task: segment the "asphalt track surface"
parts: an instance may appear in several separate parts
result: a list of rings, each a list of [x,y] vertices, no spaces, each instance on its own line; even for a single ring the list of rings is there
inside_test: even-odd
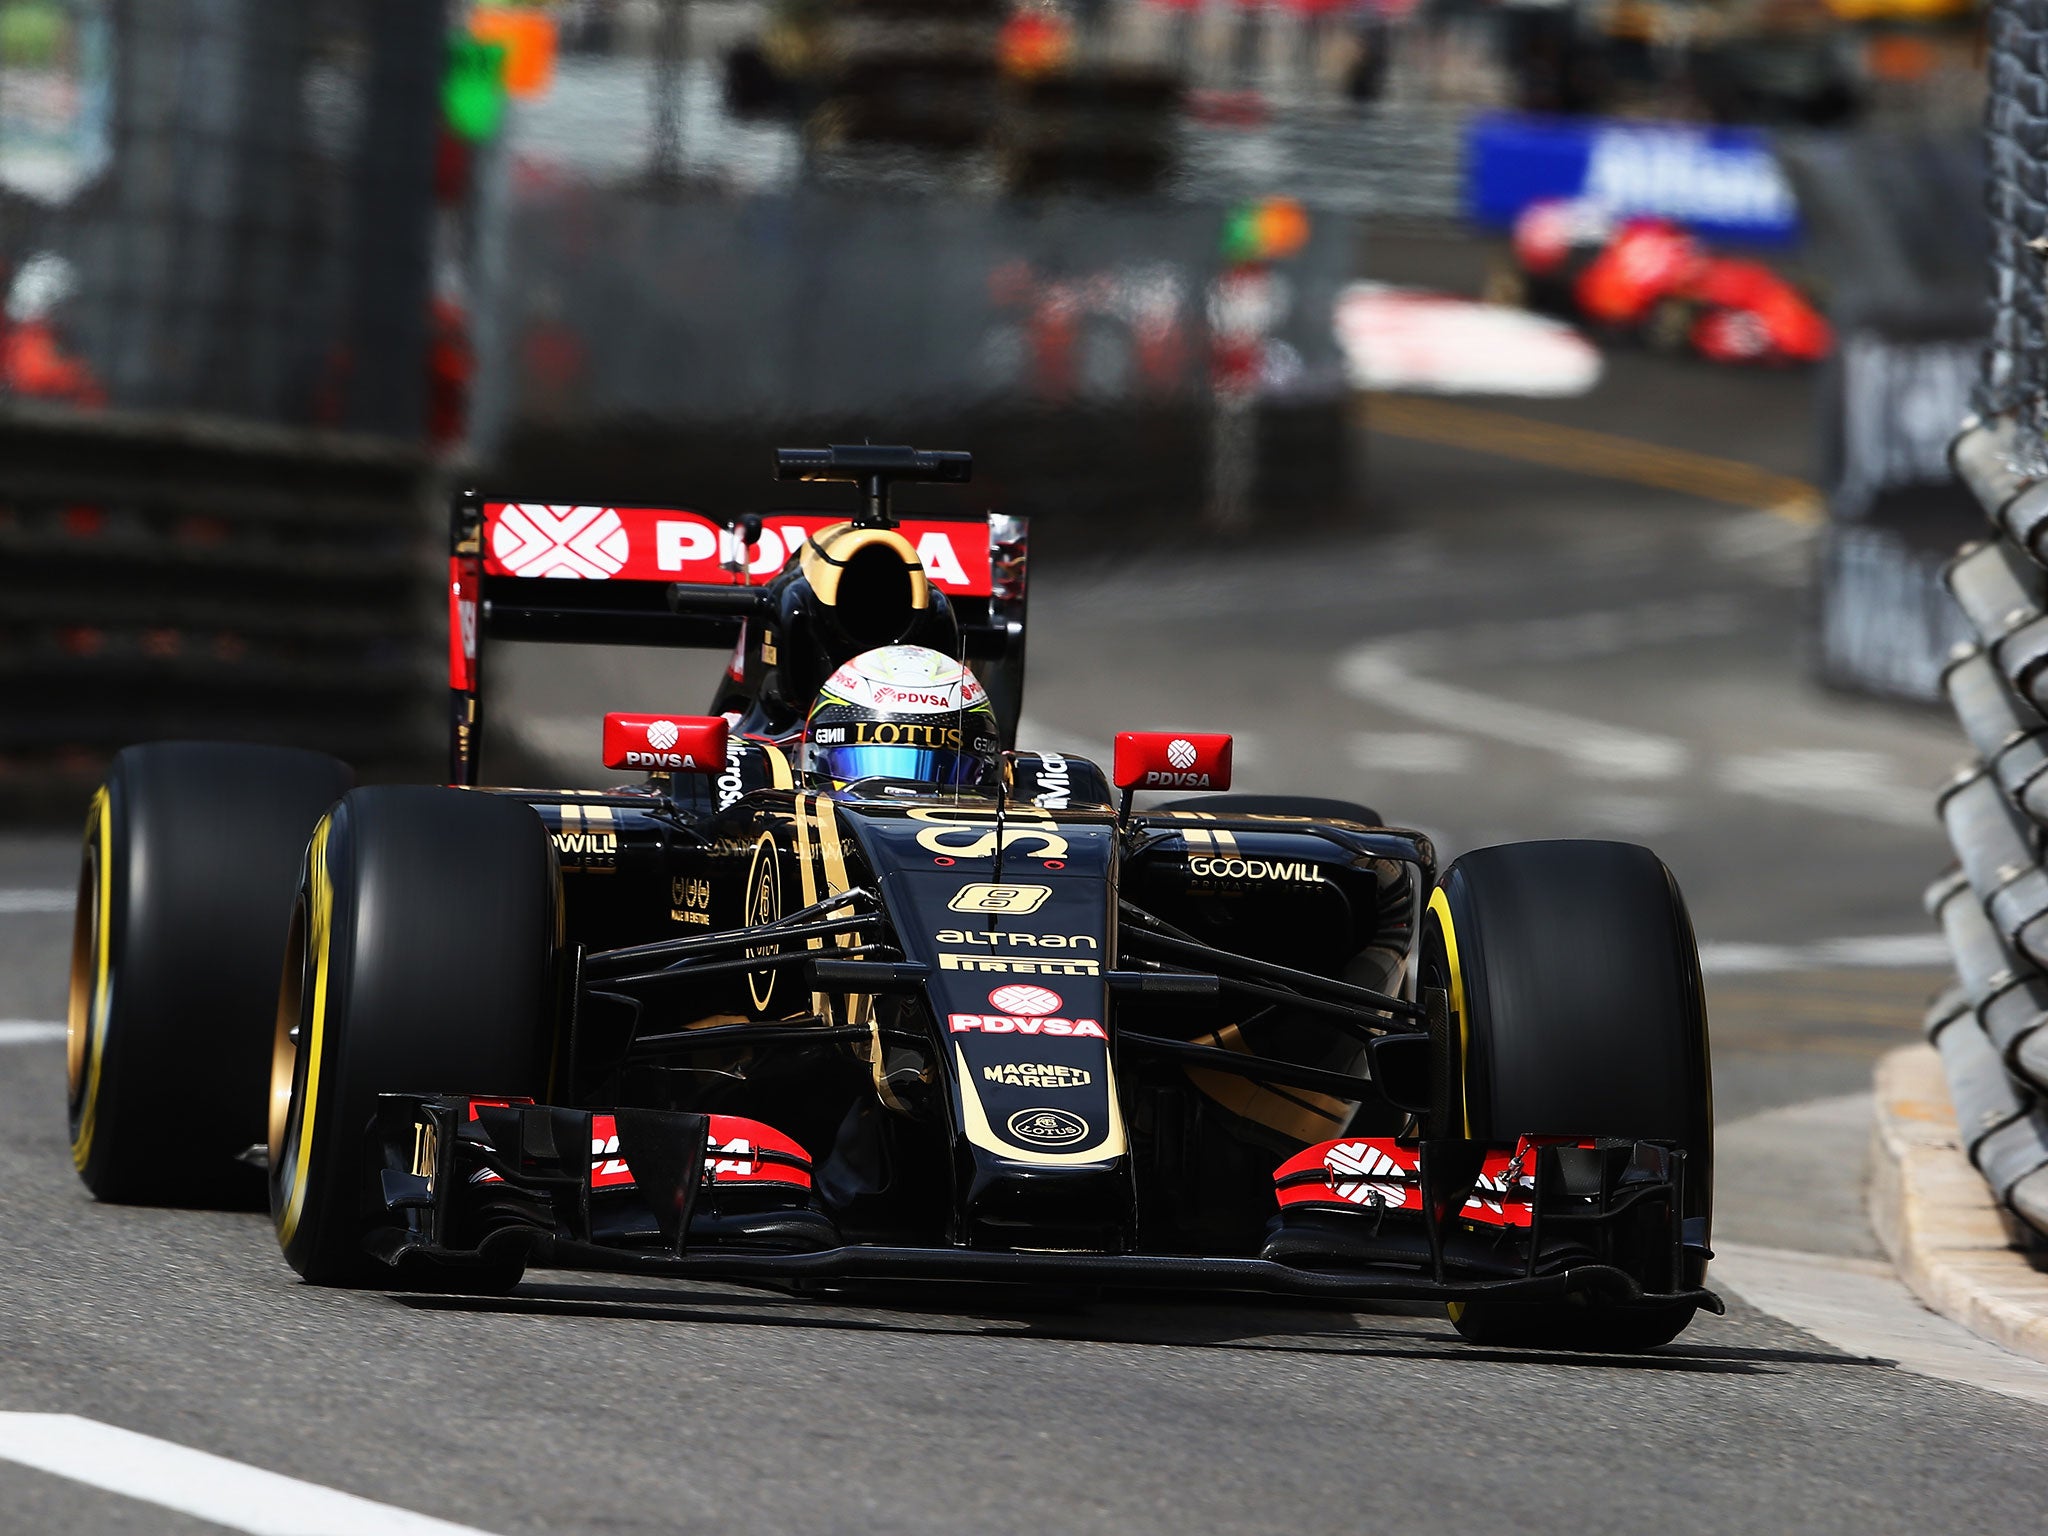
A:
[[[2037,1528],[2048,1407],[1899,1368],[1884,1350],[1845,1352],[1740,1300],[1649,1357],[1583,1357],[1470,1347],[1428,1308],[1365,1314],[1137,1299],[1072,1306],[964,1294],[849,1302],[551,1274],[498,1301],[339,1293],[301,1287],[278,1258],[264,1217],[94,1206],[67,1166],[59,1044],[0,1044],[0,1411],[73,1413],[489,1532],[872,1531],[1951,1531]],[[1910,1035],[1934,982],[1916,895],[1943,856],[1925,796],[1959,751],[1938,718],[1821,694],[1805,681],[1807,533],[1788,519],[1592,477],[1376,437],[1387,509],[1371,528],[1310,544],[1277,537],[1234,557],[1042,568],[1034,594],[1030,720],[1045,744],[1104,745],[1113,729],[1156,725],[1240,731],[1240,788],[1354,795],[1458,849],[1513,836],[1614,835],[1650,842],[1678,872],[1710,959],[1722,1176],[1717,1238],[1748,1250],[1809,1255],[1824,1303],[1830,1274],[1869,1276],[1873,1246],[1859,1208],[1869,1062]],[[690,707],[713,661],[559,652],[520,655],[498,673],[524,750],[588,780],[597,708]],[[219,1527],[0,1460],[0,1531],[178,1532]],[[0,900],[0,1020],[59,1019],[69,917]],[[74,876],[67,838],[0,840],[0,890],[61,890]],[[1505,728],[1456,713],[1488,699],[1521,708]]]

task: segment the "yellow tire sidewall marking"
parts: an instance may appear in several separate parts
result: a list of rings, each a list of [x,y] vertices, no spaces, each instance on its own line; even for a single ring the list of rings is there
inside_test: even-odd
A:
[[[285,1152],[292,1179],[276,1226],[281,1246],[292,1243],[304,1212],[321,1074],[330,962],[333,891],[325,854],[331,819],[323,816],[308,849],[311,886],[306,944],[315,959],[311,1016],[301,1048],[307,1055],[295,1142]]]
[[[1448,1003],[1457,1023],[1458,1037],[1458,1065],[1462,1134],[1469,1138],[1471,1131],[1469,1084],[1465,1067],[1469,1059],[1469,1026],[1464,985],[1456,932],[1445,889],[1439,886],[1432,894],[1428,910],[1437,920],[1443,941],[1448,972]],[[1451,1302],[1446,1305],[1447,1314],[1454,1324],[1462,1320],[1467,1303]]]
[[[94,896],[98,909],[95,942],[95,980],[89,1016],[89,1044],[82,1108],[72,1147],[73,1165],[82,1172],[88,1164],[96,1123],[96,1111],[109,1019],[110,928],[112,883],[112,828],[109,791],[103,786],[95,792],[87,818],[87,838],[98,837],[98,869]]]
[[[1428,909],[1437,919],[1443,940],[1449,975],[1449,1005],[1456,1022],[1458,1037],[1458,1063],[1461,1121],[1461,1135],[1471,1136],[1470,1091],[1467,1070],[1469,1059],[1469,1018],[1457,936],[1445,890],[1439,886],[1432,894]]]

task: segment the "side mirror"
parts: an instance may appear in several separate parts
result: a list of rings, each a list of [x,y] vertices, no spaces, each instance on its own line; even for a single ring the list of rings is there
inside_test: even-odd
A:
[[[1113,765],[1114,784],[1122,790],[1153,789],[1228,790],[1232,774],[1232,736],[1228,734],[1173,732],[1124,732],[1115,737]]]
[[[723,716],[663,715],[608,713],[603,721],[603,761],[607,768],[636,769],[650,772],[719,773],[726,767],[728,723]]]

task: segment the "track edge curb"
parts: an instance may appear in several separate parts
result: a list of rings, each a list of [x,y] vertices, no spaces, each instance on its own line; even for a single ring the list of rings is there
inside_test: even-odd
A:
[[[1917,1044],[1890,1051],[1877,1062],[1867,1203],[1872,1228],[1901,1278],[1925,1306],[2003,1348],[2048,1364],[2048,1277],[2013,1246],[1991,1193],[1963,1153],[1939,1057],[1930,1045]]]

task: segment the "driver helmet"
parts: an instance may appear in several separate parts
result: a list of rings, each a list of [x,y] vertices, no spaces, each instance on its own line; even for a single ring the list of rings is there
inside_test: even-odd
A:
[[[803,767],[822,785],[841,788],[861,779],[886,778],[944,787],[993,787],[1001,771],[1001,739],[995,714],[980,683],[961,662],[928,647],[900,644],[865,651],[839,667],[823,685],[806,719]]]

